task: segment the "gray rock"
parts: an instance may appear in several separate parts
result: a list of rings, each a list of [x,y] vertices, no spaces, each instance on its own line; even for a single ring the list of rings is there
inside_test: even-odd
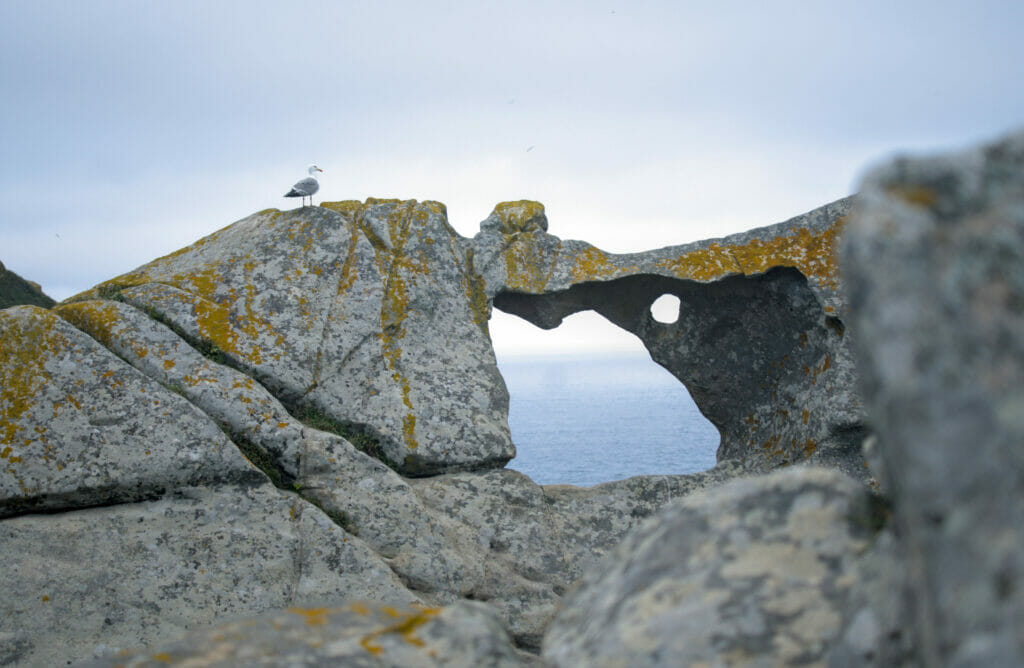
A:
[[[216,425],[185,399],[153,382],[50,311],[31,306],[17,306],[0,312],[0,470],[0,517],[31,511],[48,511],[154,498],[179,486],[264,480],[262,474],[244,459]]]
[[[446,607],[468,598],[488,603],[520,647],[536,650],[564,591],[663,504],[747,473],[809,457],[864,474],[860,459],[850,454],[862,431],[842,323],[845,313],[830,250],[850,204],[843,200],[789,222],[726,239],[620,257],[548,235],[542,206],[528,202],[500,204],[473,241],[454,234],[439,203],[372,199],[288,212],[262,211],[190,246],[98,286],[45,316],[46,326],[61,333],[59,344],[41,348],[22,330],[18,353],[3,365],[19,372],[17,414],[4,412],[11,456],[37,425],[64,439],[61,452],[80,448],[82,420],[119,406],[140,416],[130,429],[109,431],[104,452],[116,493],[90,479],[90,459],[76,458],[74,469],[38,468],[34,493],[10,484],[9,514],[22,514],[32,502],[67,512],[42,518],[23,516],[7,520],[28,538],[63,531],[82,505],[107,504],[81,532],[83,542],[106,540],[118,550],[142,553],[143,536],[120,536],[123,514],[160,509],[187,534],[215,531],[201,522],[204,506],[241,506],[238,522],[252,528],[239,549],[211,547],[206,559],[236,562],[239,553],[255,549],[267,573],[280,571],[278,552],[260,546],[255,534],[294,536],[295,516],[326,524],[321,540],[348,545],[352,561],[339,572],[326,547],[294,569],[328,573],[301,595],[390,597]],[[588,488],[540,487],[521,474],[497,469],[514,454],[507,427],[507,396],[486,331],[491,302],[549,327],[579,308],[593,308],[643,338],[654,356],[686,383],[724,435],[719,466],[699,475],[642,477]],[[204,610],[131,620],[109,615],[107,628],[55,628],[47,643],[76,649],[153,644],[186,627],[209,623],[206,611],[217,606],[178,580],[178,571],[150,554],[133,566],[114,595],[165,609],[164,590],[183,591]],[[264,594],[230,600],[224,611],[240,615],[300,601],[293,594],[236,576],[238,585]],[[684,312],[676,326],[654,324],[646,309],[662,291],[684,296]],[[12,655],[42,656],[32,635],[15,625],[0,628]],[[84,387],[72,421],[51,417],[67,384]],[[32,548],[14,559],[39,588]],[[160,463],[145,470],[132,459],[145,450],[162,452]],[[188,507],[196,517],[175,510],[203,484],[210,494]],[[266,512],[231,496],[258,494],[268,498]],[[86,568],[65,586],[73,589],[97,574]],[[303,533],[295,550],[304,555],[315,541]],[[60,614],[90,616],[83,602]],[[138,403],[143,392],[157,396],[157,408]],[[383,593],[367,592],[345,579],[349,575]],[[46,606],[25,610],[25,620],[45,614]]]
[[[8,634],[32,645],[20,655],[24,665],[53,666],[97,654],[107,655],[120,648],[164,642],[184,632],[224,619],[284,606],[360,598],[402,604],[417,600],[370,549],[335,525],[325,514],[295,497],[267,485],[228,485],[215,488],[181,488],[159,500],[45,515],[11,517],[0,523],[5,573],[4,593],[0,600],[0,634]]]
[[[833,251],[853,202],[849,197],[778,224],[723,238],[632,254],[612,255],[580,241],[564,241],[548,233],[542,204],[527,201],[499,203],[471,243],[475,267],[494,306],[545,328],[557,327],[567,315],[590,308],[641,339],[653,358],[684,383],[703,414],[717,427],[722,437],[717,460],[734,459],[760,463],[765,469],[807,460],[840,468],[859,479],[868,476],[859,448],[866,433],[845,326],[846,310]],[[649,307],[663,294],[676,295],[681,301],[678,321],[667,325],[654,320]]]
[[[77,298],[115,295],[140,308],[154,312],[199,346],[213,349],[229,363],[255,378],[291,409],[311,409],[369,433],[379,440],[380,456],[401,471],[416,475],[500,466],[515,455],[506,422],[508,395],[497,368],[486,327],[486,307],[479,302],[458,236],[448,223],[440,203],[369,199],[366,203],[342,202],[285,213],[273,209],[250,216],[190,246],[96,287]]]
[[[443,608],[381,606],[377,603],[354,602],[340,607],[291,608],[250,619],[222,624],[188,635],[185,639],[142,652],[124,653],[115,658],[87,663],[92,668],[113,667],[138,668],[171,664],[213,666],[356,666],[405,668],[411,666],[462,666],[517,667],[531,664],[529,658],[518,654],[491,609],[479,603],[463,602]]]
[[[743,469],[728,463],[706,472],[685,476],[642,476],[586,488],[567,486],[539,486],[518,472],[507,470],[478,474],[460,473],[412,481],[415,491],[439,526],[457,526],[472,539],[453,544],[466,562],[478,564],[482,571],[476,575],[476,586],[464,596],[485,601],[497,609],[520,646],[539,651],[542,636],[562,595],[587,567],[596,563],[632,529],[667,502],[740,475]]]
[[[552,666],[820,665],[840,632],[841,614],[854,582],[851,575],[856,555],[864,550],[870,538],[871,506],[863,486],[832,470],[794,467],[764,476],[739,479],[672,503],[622,541],[598,566],[587,571],[563,603],[544,640],[543,657]]]
[[[1020,132],[1000,142],[960,154],[923,159],[898,159],[871,172],[865,179],[858,209],[843,246],[844,279],[851,301],[852,324],[863,390],[891,489],[895,534],[906,557],[909,604],[920,660],[927,665],[990,666],[1024,664],[1024,440],[1024,142]]]

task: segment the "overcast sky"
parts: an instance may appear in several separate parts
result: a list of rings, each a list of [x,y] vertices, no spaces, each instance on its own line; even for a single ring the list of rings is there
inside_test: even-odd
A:
[[[316,202],[377,196],[441,200],[458,232],[471,237],[497,201],[527,198],[545,203],[553,235],[586,240],[612,253],[641,250],[717,236],[780,221],[852,192],[865,167],[894,152],[954,149],[1024,126],[1024,1],[688,2],[229,2],[60,2],[0,0],[0,260],[59,300],[179,248],[259,209],[296,205],[280,197],[312,161],[325,169]],[[598,319],[574,318],[552,336],[506,315],[492,325],[499,353],[544,345],[576,349],[630,344]]]

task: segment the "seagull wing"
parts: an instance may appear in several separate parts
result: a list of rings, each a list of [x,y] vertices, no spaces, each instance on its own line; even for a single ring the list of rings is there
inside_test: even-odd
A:
[[[288,193],[283,196],[288,197],[304,197],[313,195],[318,191],[319,187],[318,180],[312,177],[308,177],[297,182]]]

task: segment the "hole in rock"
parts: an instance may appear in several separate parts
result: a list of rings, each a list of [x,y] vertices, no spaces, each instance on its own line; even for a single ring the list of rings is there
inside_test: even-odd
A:
[[[652,303],[650,310],[652,317],[658,322],[664,324],[670,324],[674,323],[678,320],[680,312],[680,300],[678,296],[670,294],[663,294]]]
[[[589,310],[571,315],[552,331],[541,329],[520,318],[494,309],[489,327],[499,366],[510,395],[509,424],[518,455],[507,466],[525,474],[539,484],[568,484],[587,486],[638,475],[695,473],[715,466],[719,437],[717,429],[700,413],[683,384],[653,360],[638,338]]]

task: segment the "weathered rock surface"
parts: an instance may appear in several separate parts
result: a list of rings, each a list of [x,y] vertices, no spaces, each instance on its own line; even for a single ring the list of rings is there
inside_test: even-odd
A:
[[[51,511],[154,498],[177,487],[230,482],[251,482],[264,477],[241,456],[215,424],[186,400],[134,371],[102,346],[49,311],[30,305],[0,311],[0,460],[0,517],[31,511]]]
[[[17,305],[34,305],[48,308],[54,305],[55,301],[43,292],[41,287],[36,283],[24,279],[17,274],[9,270],[0,261],[0,310]]]
[[[379,439],[383,457],[408,475],[500,466],[515,455],[506,423],[508,395],[497,368],[486,328],[486,305],[479,301],[458,237],[447,221],[444,208],[440,203],[370,199],[366,203],[340,202],[294,212],[264,211],[229,226],[184,249],[98,286],[83,297],[118,295],[135,306],[153,311],[192,340],[221,351],[230,363],[258,380],[290,408],[312,408],[337,421],[366,431]]]
[[[733,458],[760,463],[766,468],[807,460],[839,467],[860,479],[866,476],[859,448],[866,431],[845,330],[846,306],[839,284],[834,248],[853,202],[849,197],[779,224],[723,238],[622,256],[606,253],[582,241],[563,241],[548,233],[543,207],[535,202],[509,202],[498,205],[472,241],[474,264],[495,307],[520,316],[543,328],[555,328],[566,315],[590,308],[640,338],[655,360],[683,382],[704,415],[721,431],[718,461]],[[664,325],[651,317],[650,306],[664,293],[682,300],[677,322]]]
[[[185,639],[143,652],[125,653],[115,658],[87,663],[92,668],[110,667],[137,668],[169,665],[238,666],[374,666],[400,668],[415,666],[472,666],[519,667],[530,662],[519,655],[492,610],[482,603],[462,602],[443,608],[381,606],[375,603],[354,602],[342,607],[292,608],[255,618],[218,625],[190,635]]]
[[[555,666],[820,665],[840,630],[841,614],[854,582],[850,576],[856,556],[869,544],[872,508],[864,486],[832,470],[795,467],[760,477],[738,480],[692,495],[663,509],[645,525],[628,535],[598,567],[588,570],[564,602],[544,641],[543,659]]]
[[[865,179],[859,208],[843,245],[844,279],[851,298],[852,326],[862,384],[894,506],[894,535],[905,560],[907,598],[899,600],[900,589],[892,592],[889,604],[909,610],[918,660],[925,665],[982,666],[1024,665],[1024,422],[1024,134],[1017,133],[1001,142],[956,155],[924,159],[899,159],[870,173]],[[873,614],[868,602],[849,613],[850,625]],[[868,642],[856,659],[884,653],[885,648]]]
[[[10,518],[2,522],[5,586],[0,605],[0,633],[9,634],[16,651],[1,658],[24,665],[52,666],[118,649],[167,640],[186,631],[230,617],[317,600],[369,599],[400,604],[416,601],[380,558],[357,539],[345,533],[319,510],[266,484],[256,486],[228,485],[215,488],[182,488],[158,500],[44,515]]]
[[[402,603],[418,600],[375,552],[337,526],[325,513],[294,495],[279,492],[197,406],[143,375],[51,311],[25,305],[0,312],[0,458],[0,516],[0,554],[4,556],[5,586],[0,602],[0,662],[50,666],[109,648],[161,640],[225,614],[243,614],[314,598],[338,600],[355,596]]]
[[[466,599],[484,602],[512,637],[519,647],[536,651],[565,591],[629,532],[666,503],[748,473],[811,457],[865,475],[852,445],[862,432],[831,252],[850,202],[839,201],[791,222],[726,239],[620,257],[548,235],[541,205],[525,202],[500,204],[472,241],[453,232],[439,203],[373,199],[284,212],[266,210],[47,311],[25,307],[0,313],[4,337],[0,491],[0,554],[14,555],[21,584],[3,597],[0,636],[9,658],[33,665],[141,644],[155,645],[220,616],[353,598],[443,606],[457,618]],[[494,360],[486,325],[492,303],[548,327],[580,308],[592,308],[644,339],[655,358],[685,381],[701,407],[724,434],[718,467],[692,476],[647,476],[588,488],[542,487],[502,466],[514,453],[507,426],[507,393]],[[663,292],[681,295],[684,312],[674,326],[651,320],[649,304]],[[47,619],[41,635],[23,621]],[[76,538],[74,547],[59,548],[62,535]],[[438,642],[463,643],[445,631]]]

